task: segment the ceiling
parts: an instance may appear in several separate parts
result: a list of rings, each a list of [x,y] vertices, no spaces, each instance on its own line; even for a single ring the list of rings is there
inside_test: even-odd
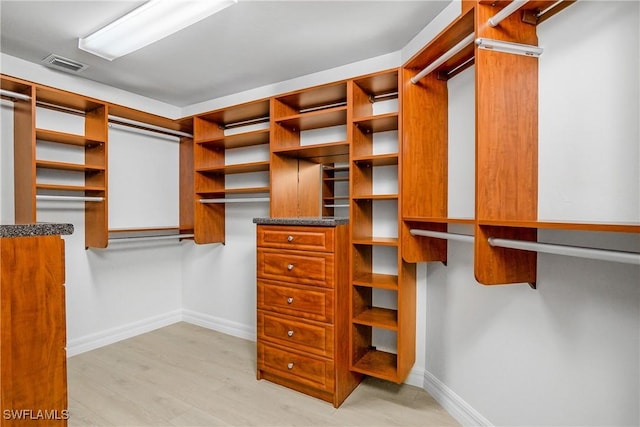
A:
[[[328,69],[400,50],[436,16],[452,0],[394,1],[314,1],[292,0],[270,1],[244,0],[175,34],[112,62],[77,49],[78,38],[86,36],[139,6],[145,1],[95,1],[91,0],[59,1],[0,1],[0,52],[38,64],[52,53],[89,65],[79,76],[181,107]]]

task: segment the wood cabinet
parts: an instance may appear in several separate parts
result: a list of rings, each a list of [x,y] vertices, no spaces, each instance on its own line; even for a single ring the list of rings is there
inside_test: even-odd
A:
[[[349,370],[349,358],[348,333],[349,327],[348,224],[331,226],[257,225],[257,355],[257,379],[266,379],[324,400],[338,407],[360,382],[360,375]]]
[[[67,404],[66,348],[65,298],[64,285],[64,243],[60,236],[47,236],[0,238],[0,254],[2,261],[0,275],[0,425],[5,426],[55,426],[66,425],[68,416]]]

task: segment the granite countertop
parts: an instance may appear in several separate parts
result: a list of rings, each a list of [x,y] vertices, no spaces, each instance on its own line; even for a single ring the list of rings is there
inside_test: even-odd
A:
[[[281,225],[304,226],[334,226],[348,224],[349,219],[345,217],[291,217],[287,218],[254,218],[253,222],[260,225]]]
[[[35,236],[58,235],[71,235],[74,230],[74,226],[71,224],[57,223],[36,223],[34,224],[0,225],[0,237],[24,237]]]

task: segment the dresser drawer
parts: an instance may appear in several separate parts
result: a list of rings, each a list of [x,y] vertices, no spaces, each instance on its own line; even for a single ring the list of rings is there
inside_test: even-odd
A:
[[[258,280],[257,299],[258,309],[262,309],[295,316],[302,318],[320,321],[329,323],[333,323],[334,315],[333,311],[334,301],[334,291],[327,289],[266,281],[267,280]]]
[[[334,228],[313,227],[281,226],[259,226],[257,229],[257,243],[259,247],[265,247],[287,249],[305,250],[327,252],[333,252],[334,248]]]
[[[333,392],[335,383],[334,376],[334,365],[332,361],[323,359],[286,350],[260,342],[258,342],[258,369],[266,371],[311,387],[327,391]]]
[[[268,279],[332,288],[334,280],[334,258],[332,254],[326,253],[311,253],[259,248],[257,255],[257,271],[258,277]]]
[[[334,337],[333,326],[296,320],[288,317],[272,314],[258,310],[257,321],[258,335],[259,339],[263,339],[307,353],[311,353],[326,357],[332,357],[334,352]]]

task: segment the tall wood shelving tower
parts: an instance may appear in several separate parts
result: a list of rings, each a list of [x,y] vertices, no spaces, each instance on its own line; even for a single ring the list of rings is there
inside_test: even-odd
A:
[[[416,74],[472,34],[474,39],[483,38],[528,45],[537,45],[536,25],[571,5],[573,1],[531,1],[493,27],[487,21],[511,2],[495,1],[462,1],[462,13],[431,42],[406,63],[403,69],[403,156],[406,160],[402,172],[402,254],[407,262],[447,261],[447,241],[436,237],[411,236],[410,229],[446,232],[449,224],[468,224],[474,227],[474,268],[476,281],[486,285],[525,283],[536,286],[537,252],[490,246],[489,237],[535,242],[539,228],[574,230],[640,233],[640,224],[590,223],[538,220],[538,58],[479,48],[475,43],[469,44],[415,84],[410,81]],[[475,102],[476,124],[475,216],[471,218],[454,218],[447,215],[448,182],[448,119],[447,80],[475,63]]]
[[[374,182],[377,169],[387,167],[401,171],[401,159],[398,139],[402,133],[399,110],[377,114],[372,105],[379,100],[395,99],[400,106],[401,95],[398,69],[357,78],[349,82],[349,92],[348,137],[351,145],[350,212],[352,254],[351,271],[351,369],[360,373],[399,383],[405,380],[415,361],[415,265],[406,262],[401,258],[399,231],[400,188],[379,192]],[[389,204],[393,205],[396,231],[390,236],[379,236],[374,217],[379,204]],[[397,132],[394,152],[376,150],[377,136],[385,132]],[[376,334],[391,334],[396,348],[377,348]],[[381,252],[396,266],[388,271],[381,272],[375,263],[380,260]]]

